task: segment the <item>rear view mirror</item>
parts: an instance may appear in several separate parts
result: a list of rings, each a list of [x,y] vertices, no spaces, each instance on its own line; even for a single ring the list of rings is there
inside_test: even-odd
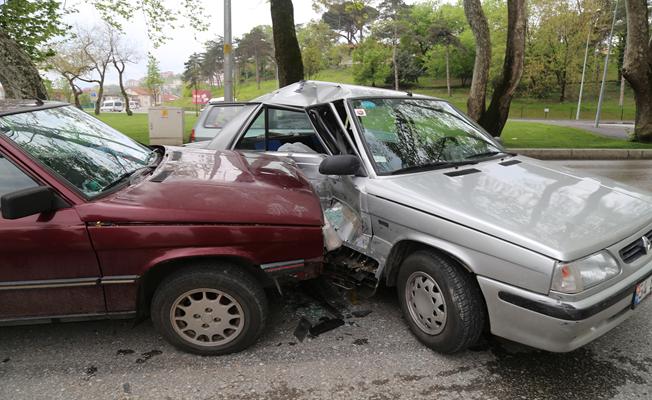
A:
[[[0,199],[0,207],[3,218],[11,220],[54,210],[56,201],[54,193],[49,187],[43,186],[38,186],[20,190],[3,195]]]
[[[326,158],[322,161],[319,167],[319,172],[324,175],[363,175],[361,172],[361,164],[359,158],[354,155],[334,155]]]

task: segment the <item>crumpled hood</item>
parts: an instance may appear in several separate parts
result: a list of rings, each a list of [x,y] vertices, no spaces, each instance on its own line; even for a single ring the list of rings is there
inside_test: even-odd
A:
[[[102,221],[132,223],[212,223],[322,226],[322,214],[320,204],[309,183],[291,161],[278,157],[254,153],[244,153],[174,147],[167,147],[164,159],[154,172],[141,181],[105,198],[90,202],[78,207],[81,218],[87,222]]]
[[[519,156],[508,160],[521,162],[510,165],[501,165],[498,160],[482,162],[476,165],[464,166],[460,170],[474,168],[481,172],[455,176],[444,175],[451,170],[437,170],[373,180],[367,187],[369,194],[402,204],[466,226],[559,260],[570,261],[593,253],[626,238],[652,222],[652,198],[650,194],[607,179],[595,177],[576,171],[549,165],[544,162]]]

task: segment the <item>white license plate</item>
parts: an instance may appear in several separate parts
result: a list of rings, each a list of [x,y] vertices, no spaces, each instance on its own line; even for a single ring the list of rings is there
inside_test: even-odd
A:
[[[643,281],[636,285],[633,297],[633,306],[640,304],[646,297],[652,293],[652,276]]]

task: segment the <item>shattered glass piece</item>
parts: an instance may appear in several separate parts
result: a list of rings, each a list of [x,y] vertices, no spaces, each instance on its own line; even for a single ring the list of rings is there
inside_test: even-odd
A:
[[[371,314],[372,311],[370,310],[355,310],[357,311],[352,311],[352,315],[357,318],[361,318],[365,317],[370,314]]]

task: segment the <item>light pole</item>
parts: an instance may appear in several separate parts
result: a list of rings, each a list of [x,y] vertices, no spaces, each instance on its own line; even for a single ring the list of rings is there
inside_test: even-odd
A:
[[[608,45],[603,72],[603,75],[601,84],[599,98],[596,112],[595,123],[595,127],[599,128],[601,110],[604,94],[605,85],[606,81],[606,76],[608,68],[608,63],[609,57],[612,41],[613,33],[616,20],[617,9],[618,5],[618,0],[616,0],[614,8],[612,23],[610,33],[608,39]]]
[[[231,14],[231,0],[224,0],[224,102],[234,102],[233,89],[233,69],[232,46],[232,37]]]
[[[580,120],[580,115],[581,105],[583,93],[583,89],[585,78],[586,66],[587,68],[588,53],[591,35],[600,16],[596,16],[588,32],[587,37],[585,51],[583,67],[582,71],[581,82],[579,92],[577,109],[576,116],[576,120]],[[602,10],[596,10],[596,14]]]

